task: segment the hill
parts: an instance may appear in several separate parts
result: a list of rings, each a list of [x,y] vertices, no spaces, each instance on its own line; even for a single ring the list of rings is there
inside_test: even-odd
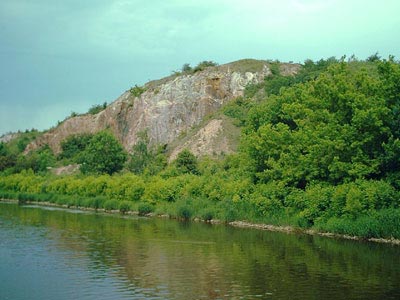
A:
[[[28,145],[25,153],[48,145],[57,155],[61,150],[61,142],[71,135],[87,133],[94,134],[108,127],[128,152],[137,143],[140,132],[147,131],[150,144],[173,144],[177,138],[197,127],[202,124],[206,127],[210,128],[209,124],[204,123],[204,118],[214,113],[224,105],[233,99],[243,95],[245,87],[250,84],[258,84],[271,74],[271,62],[247,59],[223,65],[203,67],[195,70],[180,73],[158,80],[149,82],[142,87],[136,86],[125,92],[116,100],[97,113],[69,117],[56,127],[48,131]],[[217,123],[220,128],[214,129],[213,136],[207,136],[207,128],[201,135],[207,145],[215,144],[214,147],[203,147],[203,152],[193,150],[199,154],[210,154],[224,151],[229,153],[234,150],[230,142],[226,142],[223,148],[209,140],[226,125],[222,125],[225,119],[219,119]],[[295,74],[300,66],[296,64],[280,64],[282,74],[289,75]],[[186,145],[190,147],[193,141]]]

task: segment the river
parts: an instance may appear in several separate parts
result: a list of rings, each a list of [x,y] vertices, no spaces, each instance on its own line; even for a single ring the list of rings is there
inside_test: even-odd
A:
[[[400,246],[345,240],[338,240],[316,236],[270,232],[252,229],[235,228],[228,226],[181,222],[165,219],[112,215],[72,210],[0,203],[0,299],[43,299],[198,299],[400,299]]]

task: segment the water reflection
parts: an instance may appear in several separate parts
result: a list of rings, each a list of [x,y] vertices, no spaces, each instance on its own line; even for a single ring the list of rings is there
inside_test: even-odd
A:
[[[42,280],[44,288],[50,291],[53,284],[59,289],[67,289],[63,295],[71,296],[71,290],[78,294],[80,299],[109,299],[270,299],[400,299],[400,247],[331,239],[302,235],[294,235],[203,224],[182,223],[168,220],[110,216],[76,211],[53,210],[5,204],[0,204],[1,240],[0,255],[15,264],[7,267],[20,277],[17,259],[3,254],[7,251],[19,254],[26,265],[40,276],[52,272],[54,280]],[[6,275],[0,266],[0,279]],[[3,287],[0,282],[0,289],[10,289],[14,286]],[[16,236],[13,243],[9,236]],[[12,242],[4,242],[4,237]],[[39,299],[52,299],[41,296]]]

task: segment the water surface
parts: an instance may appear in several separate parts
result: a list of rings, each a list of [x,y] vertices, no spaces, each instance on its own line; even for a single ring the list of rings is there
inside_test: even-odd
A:
[[[98,214],[79,211],[0,203],[0,299],[186,299],[400,299],[400,246],[332,239],[305,235],[298,235],[193,223],[185,223],[168,220]]]

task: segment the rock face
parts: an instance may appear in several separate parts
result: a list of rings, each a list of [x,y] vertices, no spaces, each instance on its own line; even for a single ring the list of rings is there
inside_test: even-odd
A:
[[[210,67],[202,71],[192,74],[184,74],[180,76],[171,76],[162,80],[149,82],[145,86],[145,91],[139,97],[135,97],[129,90],[124,93],[104,110],[95,115],[85,115],[69,118],[28,145],[26,152],[30,151],[47,144],[52,148],[55,153],[61,152],[60,142],[70,135],[84,133],[95,133],[104,129],[109,128],[128,151],[136,143],[139,132],[147,130],[150,143],[168,144],[175,140],[180,134],[201,123],[205,116],[215,111],[228,101],[243,94],[245,86],[251,83],[255,84],[260,82],[271,73],[269,65],[266,61],[243,60],[236,62],[216,67]],[[289,75],[298,70],[298,65],[286,64],[281,70]],[[211,128],[219,124],[211,124]]]
[[[173,161],[184,148],[189,149],[194,155],[198,157],[206,155],[211,156],[218,156],[231,153],[236,152],[240,134],[240,128],[232,124],[232,120],[223,116],[215,119],[212,119],[193,133],[193,134],[184,139],[180,140],[172,145],[169,157],[169,161]]]
[[[0,143],[7,143],[18,137],[20,135],[17,133],[7,133],[9,134],[4,134],[4,135],[0,137]]]

